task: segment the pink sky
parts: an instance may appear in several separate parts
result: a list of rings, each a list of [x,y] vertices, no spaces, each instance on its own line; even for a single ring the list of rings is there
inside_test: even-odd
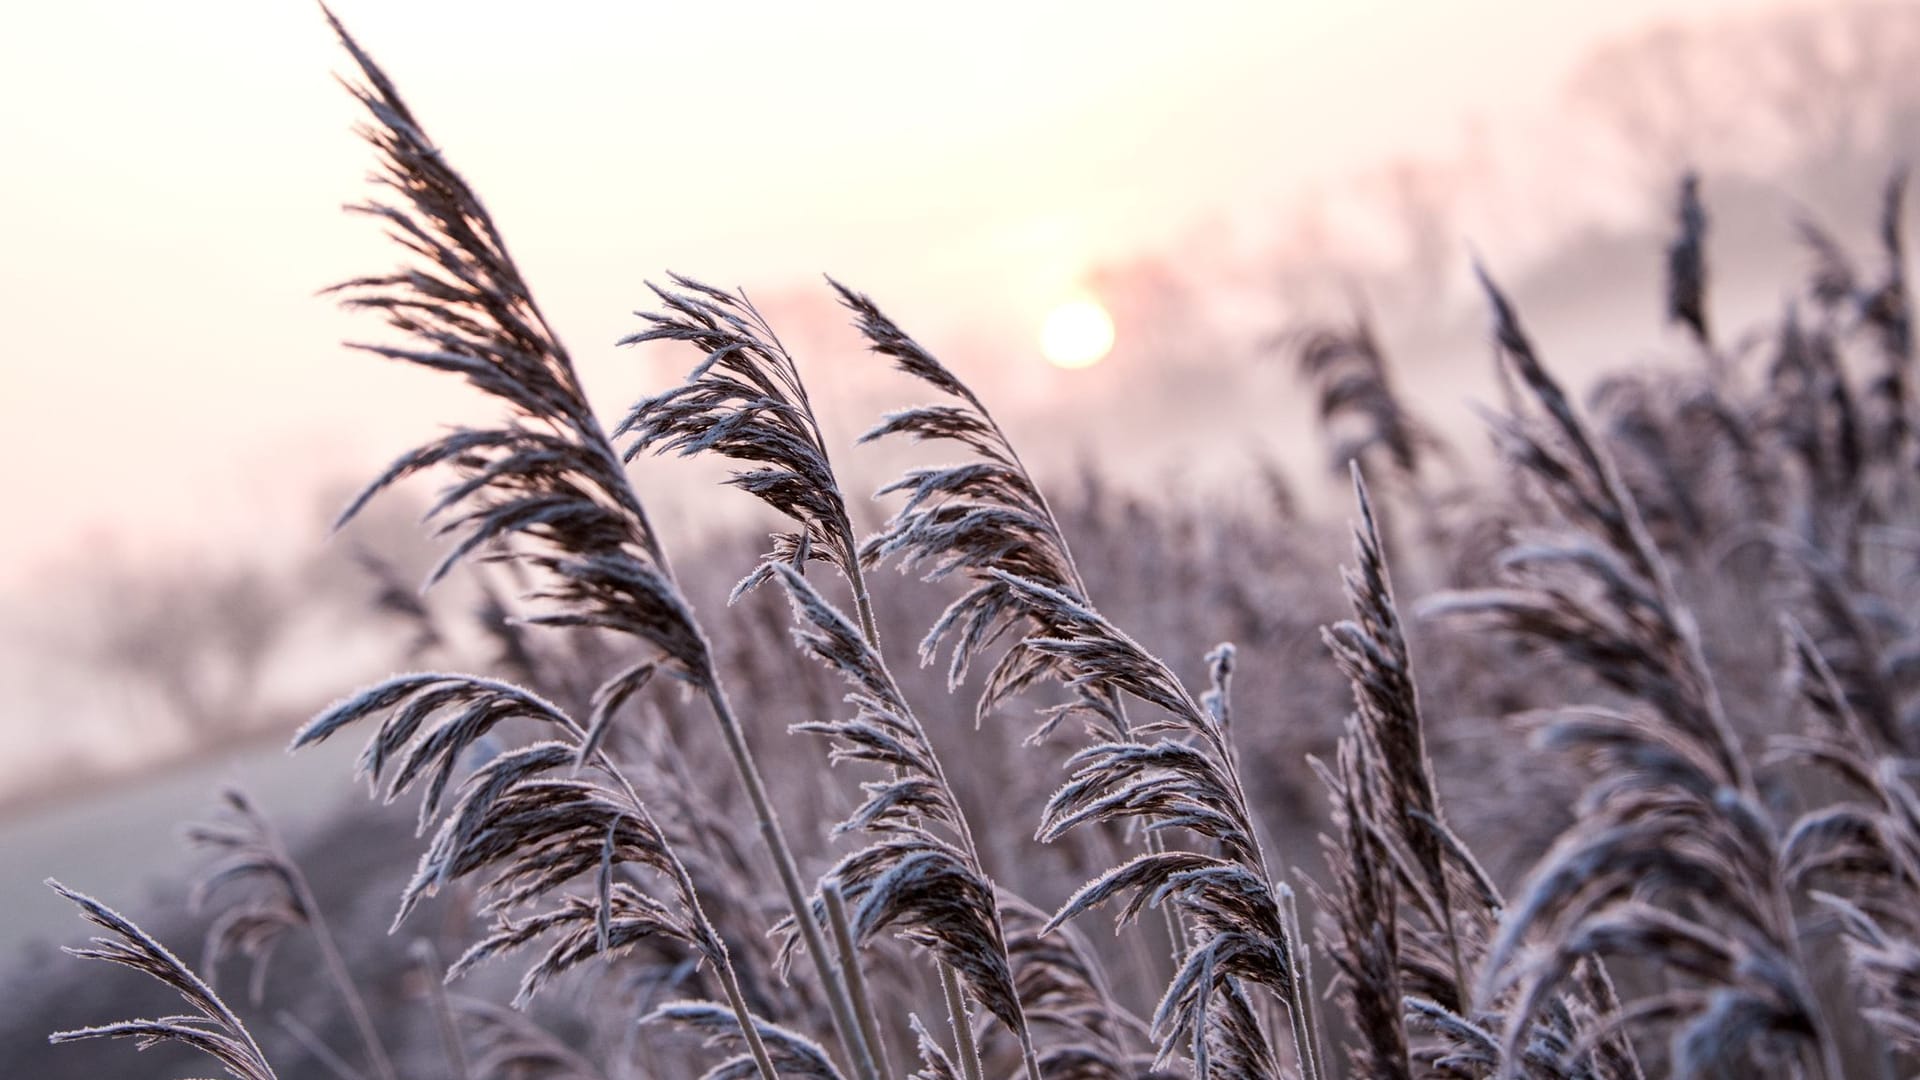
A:
[[[520,3],[339,0],[336,10],[396,79],[433,135],[483,194],[608,410],[669,376],[610,346],[631,327],[643,280],[667,269],[775,291],[826,270],[873,293],[926,339],[963,335],[1029,351],[1039,319],[1098,261],[1171,244],[1200,225],[1276,204],[1398,154],[1454,147],[1470,121],[1523,124],[1554,108],[1564,77],[1592,43],[1667,16],[1694,19],[1777,6],[1767,0],[1448,1],[1418,2],[823,4]],[[0,589],[111,535],[123,551],[209,546],[224,530],[311,537],[310,490],[319,480],[362,475],[460,409],[454,388],[339,350],[337,341],[369,331],[312,294],[331,281],[392,263],[372,228],[336,209],[361,195],[370,155],[349,133],[355,108],[328,76],[344,64],[311,5],[260,0],[67,1],[19,5],[0,40],[0,141],[6,162],[0,210],[0,455],[12,463],[9,528],[0,531]]]

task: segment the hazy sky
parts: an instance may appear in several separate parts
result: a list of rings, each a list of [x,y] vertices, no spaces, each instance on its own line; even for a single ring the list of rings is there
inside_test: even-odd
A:
[[[335,9],[395,78],[432,135],[483,194],[600,400],[615,409],[663,377],[609,344],[631,328],[643,281],[669,267],[724,283],[778,289],[826,270],[873,293],[926,339],[982,330],[1020,343],[1095,261],[1169,243],[1208,219],[1330,183],[1391,155],[1455,146],[1466,125],[1550,109],[1570,68],[1593,43],[1662,17],[1696,19],[1778,5],[1761,0],[1455,0],[1431,2],[812,4],[339,1]],[[199,543],[226,528],[312,534],[307,491],[320,477],[359,476],[454,412],[451,387],[338,349],[336,341],[370,331],[312,294],[325,284],[393,262],[371,226],[337,211],[360,194],[371,155],[349,134],[355,107],[328,75],[344,64],[313,5],[275,0],[65,1],[13,5],[0,48],[0,454],[12,466],[0,585],[115,533],[127,553]]]

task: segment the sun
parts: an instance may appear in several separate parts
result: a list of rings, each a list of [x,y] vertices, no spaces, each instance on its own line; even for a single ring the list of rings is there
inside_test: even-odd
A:
[[[1078,299],[1059,305],[1048,314],[1041,327],[1040,342],[1042,355],[1050,363],[1062,369],[1082,369],[1096,364],[1110,352],[1115,342],[1115,326],[1109,313],[1096,301],[1089,299]]]

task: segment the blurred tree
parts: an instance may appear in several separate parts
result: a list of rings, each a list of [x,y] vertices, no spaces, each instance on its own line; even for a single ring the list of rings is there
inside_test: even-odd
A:
[[[1920,6],[1904,3],[1830,4],[1693,27],[1664,26],[1595,50],[1568,85],[1574,105],[1596,117],[1613,135],[1634,179],[1649,191],[1662,191],[1688,165],[1753,172],[1852,167],[1866,159],[1900,155],[1901,121],[1920,105],[1920,86],[1910,76],[1920,65]]]
[[[251,566],[176,567],[161,569],[114,568],[90,585],[98,591],[89,652],[106,673],[131,678],[154,692],[190,738],[202,738],[244,727],[259,692],[264,665],[288,624],[296,603],[286,584]]]

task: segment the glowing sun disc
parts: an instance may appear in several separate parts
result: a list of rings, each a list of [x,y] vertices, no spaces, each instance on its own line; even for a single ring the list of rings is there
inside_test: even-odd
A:
[[[1082,299],[1062,304],[1049,313],[1041,326],[1040,341],[1042,355],[1049,363],[1064,369],[1079,369],[1095,365],[1109,353],[1115,343],[1115,328],[1111,317],[1105,309],[1095,301]]]

